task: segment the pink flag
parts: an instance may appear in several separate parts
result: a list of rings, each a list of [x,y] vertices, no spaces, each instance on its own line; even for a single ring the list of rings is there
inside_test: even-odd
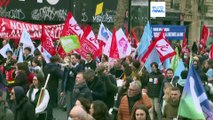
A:
[[[112,37],[111,48],[110,46],[111,49],[110,50],[109,57],[117,59],[121,58],[119,56],[119,54],[118,47],[116,37],[116,28],[114,28]]]
[[[40,49],[45,48],[46,49],[48,53],[50,53],[53,57],[56,53],[56,50],[53,43],[52,39],[46,30],[45,29],[43,24],[42,27],[42,31],[41,42],[42,48]]]

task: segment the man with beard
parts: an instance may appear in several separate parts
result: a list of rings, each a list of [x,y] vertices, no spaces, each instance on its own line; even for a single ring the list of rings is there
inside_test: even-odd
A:
[[[179,107],[180,99],[181,94],[179,88],[175,87],[174,86],[171,90],[171,92],[170,99],[169,99],[167,104],[165,106],[163,112],[164,110],[163,114],[164,112],[163,116],[163,120],[171,120],[169,119],[173,120],[177,117],[178,107]]]

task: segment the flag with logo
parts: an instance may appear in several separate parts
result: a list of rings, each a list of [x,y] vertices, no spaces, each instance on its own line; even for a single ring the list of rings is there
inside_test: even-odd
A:
[[[148,48],[147,52],[144,55],[141,60],[143,62],[145,62],[149,55],[152,51],[155,47],[159,55],[160,59],[162,63],[167,59],[172,57],[172,56],[176,55],[176,53],[167,40],[166,41],[165,35],[165,31],[163,30],[160,34],[158,38],[153,42],[152,42]]]
[[[1,48],[0,53],[4,58],[7,58],[6,52],[8,51],[12,51],[12,49],[9,43],[7,44]]]
[[[76,49],[75,52],[76,52],[80,55],[85,59],[86,58],[86,54],[88,53],[92,53],[94,55],[97,50],[99,50],[99,44],[97,39],[93,31],[92,32],[92,27],[89,25],[88,25],[84,32],[83,36],[81,38],[80,43],[80,47],[81,45],[80,49]]]
[[[147,23],[144,29],[144,31],[139,44],[138,47],[138,54],[139,58],[142,58],[148,49],[149,46],[152,40],[153,35],[152,32],[151,27],[149,23],[149,21],[147,21]]]
[[[131,46],[129,42],[122,29],[120,28],[116,33],[116,38],[119,55],[119,58],[123,58],[129,56],[131,53]]]
[[[109,38],[110,38],[110,34],[111,34],[109,30],[105,27],[103,23],[100,24],[102,25],[100,25],[98,34],[97,39],[98,39],[104,42],[105,43],[107,43]]]
[[[213,114],[211,110],[210,104],[202,84],[200,78],[193,65],[194,64],[191,64],[187,78],[186,84],[185,84],[180,102],[178,110],[178,115],[184,117],[191,119],[212,120],[213,118]]]
[[[65,36],[74,35],[78,35],[80,39],[82,37],[84,32],[83,31],[79,25],[78,24],[74,17],[73,17],[71,12],[68,12],[67,18],[66,18],[64,26],[62,32],[60,36]]]
[[[30,37],[30,34],[26,31],[28,30],[24,29],[23,30],[20,40],[19,44],[22,44],[23,49],[27,47],[30,47],[31,49],[31,53],[32,55],[35,49],[35,47]]]
[[[45,48],[47,52],[51,54],[51,56],[54,56],[56,53],[56,48],[54,46],[53,40],[52,39],[46,30],[43,24],[42,26],[42,30],[41,43],[42,49],[41,47],[42,52],[44,47]]]
[[[66,53],[70,53],[72,50],[80,48],[80,43],[77,35],[72,35],[68,36],[60,37],[60,41],[63,48]]]

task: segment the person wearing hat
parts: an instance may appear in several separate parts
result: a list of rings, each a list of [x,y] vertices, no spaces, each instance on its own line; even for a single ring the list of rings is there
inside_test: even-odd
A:
[[[13,112],[9,109],[7,104],[5,100],[3,100],[3,93],[1,89],[0,92],[0,120],[14,120],[14,116]]]

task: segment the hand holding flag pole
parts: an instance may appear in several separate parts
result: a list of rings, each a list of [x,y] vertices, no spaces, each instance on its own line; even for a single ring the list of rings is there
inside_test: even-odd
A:
[[[37,108],[41,103],[43,99],[45,90],[47,86],[48,80],[49,82],[50,74],[48,74],[44,87],[42,88],[40,94],[39,93],[39,98],[37,102],[37,106],[36,104]]]

